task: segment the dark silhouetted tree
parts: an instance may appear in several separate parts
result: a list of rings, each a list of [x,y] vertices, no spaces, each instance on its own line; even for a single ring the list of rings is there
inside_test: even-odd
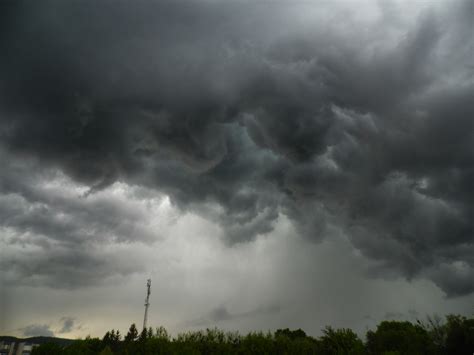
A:
[[[306,337],[306,333],[301,329],[293,330],[287,328],[283,329],[278,329],[275,333],[275,337],[281,336],[285,336],[292,340],[294,340],[300,338],[304,338]]]
[[[430,338],[429,334],[422,326],[405,321],[382,321],[377,327],[376,331],[369,331],[367,334],[367,349],[370,354],[382,354],[385,352],[397,352],[406,355],[416,355],[431,354],[435,353],[435,347]]]
[[[124,339],[127,342],[131,342],[137,340],[138,336],[138,331],[134,322],[130,327],[129,330]]]
[[[362,340],[350,329],[334,329],[331,327],[326,327],[323,331],[323,336],[320,337],[318,341],[318,349],[317,354],[326,355],[360,355],[365,354],[365,349]]]
[[[470,355],[474,354],[474,319],[468,319],[465,317],[458,315],[447,315],[446,332],[446,340],[444,350],[447,355]]]

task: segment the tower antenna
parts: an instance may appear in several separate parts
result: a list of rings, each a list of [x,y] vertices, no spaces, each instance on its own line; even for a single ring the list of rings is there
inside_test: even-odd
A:
[[[146,329],[147,325],[147,323],[148,309],[150,304],[149,301],[149,297],[151,293],[151,279],[148,279],[147,282],[147,293],[145,301],[145,309],[143,325],[143,329]]]

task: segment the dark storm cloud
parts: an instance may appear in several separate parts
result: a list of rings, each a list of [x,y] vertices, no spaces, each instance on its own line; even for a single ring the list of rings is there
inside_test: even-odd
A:
[[[279,212],[288,215],[301,233],[313,240],[322,239],[330,225],[342,226],[354,245],[373,261],[375,275],[400,274],[409,278],[424,276],[434,281],[450,296],[474,292],[469,280],[474,271],[472,210],[473,200],[473,78],[471,1],[457,2],[448,10],[444,7],[422,13],[413,26],[402,28],[402,35],[391,38],[383,30],[398,23],[394,13],[389,24],[378,23],[363,35],[328,22],[303,30],[295,27],[285,14],[295,9],[288,2],[271,8],[265,4],[192,2],[81,2],[3,3],[1,36],[0,131],[2,147],[13,160],[33,156],[42,166],[58,169],[76,181],[89,186],[91,195],[118,181],[145,186],[168,194],[177,206],[204,214],[222,224],[230,244],[252,239],[255,235],[270,232]],[[58,199],[58,211],[65,211],[73,217],[67,222],[54,220],[47,210],[20,212],[21,205],[35,202],[28,176],[11,178],[8,170],[1,175],[3,194],[13,190],[25,201],[0,205],[2,224],[18,231],[30,231],[64,243],[78,243],[86,237],[80,226],[93,221],[92,237],[116,228],[116,218],[131,213],[125,210],[110,214],[91,211]],[[115,233],[120,242],[130,239],[127,226]],[[383,18],[389,18],[391,9],[383,7]]]
[[[122,204],[123,200],[109,196],[98,196],[86,198],[80,191],[71,190],[67,180],[57,171],[46,171],[33,159],[18,159],[2,151],[0,159],[3,170],[0,185],[0,221],[3,246],[0,268],[3,272],[3,279],[11,284],[43,285],[62,288],[75,288],[98,283],[109,276],[128,275],[143,270],[143,266],[122,259],[110,246],[115,243],[128,243],[132,241],[150,244],[160,239],[159,231],[151,231],[147,226],[149,222],[141,209],[136,206]],[[55,187],[47,187],[49,181],[55,182]],[[148,193],[147,199],[158,197]]]
[[[157,234],[152,234],[143,228],[144,218],[139,212],[120,205],[112,198],[98,199],[93,203],[78,192],[67,195],[62,195],[60,190],[56,191],[46,188],[40,184],[59,178],[59,174],[53,172],[43,173],[34,173],[35,169],[41,169],[37,163],[28,163],[10,164],[14,157],[0,153],[0,161],[6,171],[2,175],[1,191],[0,220],[2,226],[13,228],[21,233],[33,232],[54,241],[75,244],[82,244],[88,241],[106,241],[112,239],[116,241],[127,241],[129,235],[133,233],[136,239],[145,242],[151,242],[156,240]],[[67,190],[68,186],[64,186],[62,190]],[[63,238],[68,235],[67,240]],[[97,239],[100,234],[102,238]]]

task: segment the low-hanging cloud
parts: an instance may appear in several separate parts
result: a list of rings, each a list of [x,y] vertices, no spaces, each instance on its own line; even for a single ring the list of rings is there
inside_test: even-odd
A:
[[[211,326],[223,322],[237,319],[250,317],[265,316],[275,314],[280,312],[281,308],[277,305],[271,305],[264,307],[260,307],[245,312],[235,313],[229,311],[226,307],[222,306],[217,307],[213,309],[203,316],[202,317],[185,322],[185,326],[189,326],[193,327],[200,326]]]
[[[45,324],[31,324],[22,329],[24,337],[42,336],[53,337],[55,333],[51,330],[49,325]]]
[[[374,263],[373,274],[381,277],[394,272],[407,278],[428,277],[451,296],[473,293],[474,251],[472,216],[473,196],[473,108],[472,21],[467,14],[473,2],[461,0],[448,8],[444,4],[422,12],[412,23],[400,24],[401,19],[387,17],[388,9],[382,6],[380,20],[370,22],[364,33],[352,30],[367,24],[349,16],[347,28],[329,20],[345,12],[337,7],[319,5],[324,16],[308,27],[298,27],[285,16],[285,11],[305,11],[284,3],[271,8],[246,2],[227,5],[217,2],[104,2],[61,3],[51,0],[27,7],[20,2],[2,4],[1,67],[0,132],[2,155],[7,160],[34,159],[41,168],[56,169],[89,189],[80,197],[87,199],[118,181],[167,194],[177,207],[204,215],[220,223],[230,244],[251,240],[257,235],[271,232],[279,213],[288,216],[301,234],[311,240],[322,240],[331,224],[341,227],[357,248]],[[69,218],[51,218],[52,200],[31,188],[30,177],[16,174],[12,165],[0,177],[1,199],[9,199],[0,206],[0,222],[15,232],[46,235],[46,242],[59,242],[70,260],[70,246],[86,246],[84,240],[104,240],[117,243],[154,240],[147,230],[139,230],[141,217],[105,201],[89,211],[83,203],[55,197],[57,213],[64,212]],[[79,265],[101,263],[86,249],[75,253]],[[135,272],[124,265],[123,273]],[[19,273],[36,273],[29,269]]]
[[[62,328],[57,332],[61,334],[65,333],[68,333],[75,329],[76,327],[76,321],[74,317],[62,317],[60,321],[62,322]]]

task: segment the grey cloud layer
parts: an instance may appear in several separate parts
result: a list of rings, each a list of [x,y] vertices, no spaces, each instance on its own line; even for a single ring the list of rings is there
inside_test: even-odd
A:
[[[231,243],[250,240],[257,234],[270,232],[279,212],[290,217],[299,231],[312,240],[322,239],[330,225],[342,226],[356,247],[374,262],[374,274],[398,273],[409,278],[420,276],[431,278],[450,296],[473,293],[474,253],[472,217],[473,195],[473,124],[472,1],[457,2],[449,8],[441,6],[421,13],[414,23],[397,29],[396,11],[381,7],[382,17],[366,29],[348,14],[346,27],[337,21],[346,13],[336,7],[324,8],[327,20],[301,29],[286,14],[306,10],[295,5],[281,3],[272,7],[262,4],[190,2],[115,2],[31,3],[3,3],[0,48],[5,55],[0,58],[0,135],[3,149],[16,159],[33,156],[46,166],[58,168],[77,181],[89,185],[91,194],[121,180],[165,192],[179,208],[195,210],[221,223]],[[16,229],[27,228],[53,239],[69,240],[83,236],[64,232],[60,223],[51,220],[19,221],[2,208],[2,223]],[[27,200],[27,183],[8,179],[8,172],[2,174],[3,194],[13,190]],[[113,232],[126,237],[126,231]],[[84,223],[80,218],[70,223]]]

